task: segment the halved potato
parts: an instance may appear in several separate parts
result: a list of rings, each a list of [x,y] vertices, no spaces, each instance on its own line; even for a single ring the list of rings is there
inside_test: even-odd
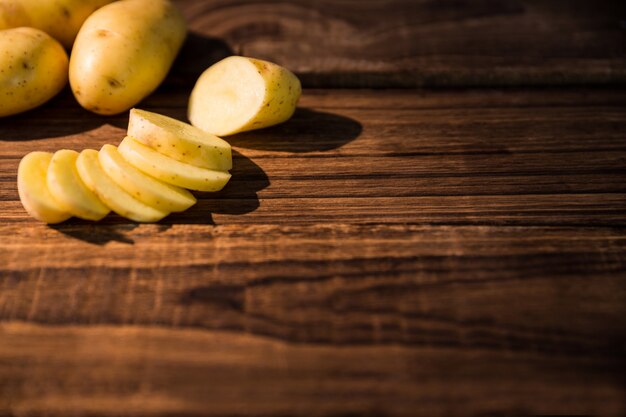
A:
[[[71,217],[71,214],[64,210],[56,201],[50,192],[47,185],[47,173],[53,154],[48,152],[32,152],[23,157],[18,168],[18,176],[17,183],[19,196],[22,204],[28,213],[36,219],[50,224],[59,223],[64,221]]]
[[[80,176],[84,183],[107,205],[118,214],[131,220],[139,222],[157,222],[170,213],[156,209],[147,205],[136,199],[123,189],[106,174],[100,164],[97,151],[90,149],[82,151],[77,159],[77,168]]]
[[[218,191],[222,189],[231,177],[230,173],[222,171],[211,170],[190,165],[183,163],[162,154],[138,142],[128,135],[117,148],[122,155],[129,163],[145,173],[169,184],[193,190],[202,191]]]
[[[212,134],[208,133],[188,124],[169,117],[139,109],[131,109],[128,128],[128,136],[132,137],[139,142],[154,149],[163,154],[182,162],[203,168],[226,171],[232,169],[232,162],[231,147],[227,142]]]
[[[301,93],[301,84],[297,77],[285,68],[273,63],[256,59],[238,56],[231,56],[209,67],[199,78],[192,92],[189,103],[188,116],[193,125],[207,132],[220,136],[224,136],[255,129],[263,128],[283,122],[292,116]]]
[[[103,146],[99,152],[99,162],[108,176],[122,188],[133,196],[138,200],[150,206],[164,211],[177,212],[184,211],[196,203],[195,197],[188,191],[179,187],[164,183],[144,173],[133,166],[124,159],[115,146],[107,144]]]
[[[76,166],[76,160],[79,154],[75,151],[71,150],[58,150],[53,156],[50,163],[47,174],[47,181],[48,189],[59,205],[66,211],[77,217],[88,220],[99,220],[105,217],[110,211],[90,189],[84,184],[79,175]]]

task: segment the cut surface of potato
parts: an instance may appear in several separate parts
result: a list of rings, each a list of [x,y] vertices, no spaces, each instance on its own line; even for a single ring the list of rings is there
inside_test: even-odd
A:
[[[203,168],[226,171],[232,168],[231,146],[221,138],[188,124],[172,118],[140,109],[131,109],[128,128],[128,136],[132,137],[139,142],[165,155],[182,162]]]
[[[53,154],[48,152],[32,152],[23,157],[18,168],[18,178],[17,183],[19,196],[22,204],[28,213],[36,219],[50,224],[59,223],[68,219],[72,216],[60,206],[49,191],[47,184],[47,173]]]
[[[71,150],[58,150],[53,156],[50,163],[47,174],[47,181],[48,189],[59,205],[66,211],[77,217],[88,220],[99,220],[105,217],[110,211],[90,189],[84,184],[79,175],[76,166],[76,160],[78,156],[78,152]]]
[[[98,152],[92,149],[82,150],[77,159],[77,168],[80,176],[84,183],[108,206],[118,214],[131,220],[139,222],[157,222],[170,213],[149,206],[136,199],[123,189],[107,175],[101,166],[99,161]]]
[[[145,173],[162,181],[173,185],[193,190],[202,191],[218,191],[222,189],[231,177],[230,173],[222,171],[210,170],[190,165],[177,161],[154,150],[138,142],[128,135],[117,148],[122,155],[129,163]]]
[[[164,211],[177,212],[184,211],[196,203],[195,197],[188,191],[179,187],[164,183],[144,173],[133,166],[123,158],[115,146],[107,144],[103,146],[99,152],[99,161],[106,174],[123,189],[138,200],[150,206]]]
[[[207,132],[220,136],[271,126],[285,121],[292,116],[301,93],[301,85],[297,77],[285,68],[270,62],[239,56],[231,56],[211,66],[200,76],[192,92],[189,103],[188,116],[193,125]]]

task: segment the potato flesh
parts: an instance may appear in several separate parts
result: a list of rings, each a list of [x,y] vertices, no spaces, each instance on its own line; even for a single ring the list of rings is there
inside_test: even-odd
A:
[[[193,125],[207,132],[220,136],[271,126],[285,121],[293,115],[301,92],[300,82],[294,74],[281,66],[265,61],[233,55],[213,65],[200,76],[192,92],[189,103],[188,117]]]
[[[43,104],[60,92],[67,83],[68,77],[68,57],[62,46],[55,40],[43,32],[36,29],[24,27],[0,31],[0,117],[12,115],[32,109]]]
[[[225,141],[213,135],[188,124],[165,116],[139,109],[131,109],[127,134],[139,142],[161,153],[181,162],[204,168],[226,171],[232,169],[232,159],[231,146]]]
[[[89,15],[99,8],[115,0],[0,0],[0,30],[26,26],[39,29],[47,33],[52,37],[62,43],[65,48],[70,49],[80,28]]]
[[[18,193],[23,206],[31,216],[41,221],[52,224],[62,222],[71,217],[71,214],[61,208],[49,191],[47,184],[47,174],[49,165],[53,155],[48,152],[32,152],[23,157],[18,168]]]
[[[195,197],[187,190],[167,184],[145,174],[127,162],[113,145],[104,145],[99,152],[99,161],[106,174],[123,189],[137,199],[145,204],[160,210],[175,212],[184,211],[196,203]]]
[[[47,174],[47,184],[50,192],[62,209],[77,217],[88,220],[99,220],[105,217],[110,211],[90,189],[84,184],[79,175],[76,166],[77,152],[70,150],[61,150],[54,153],[50,163]]]
[[[205,169],[183,163],[168,157],[138,142],[131,137],[127,136],[117,148],[122,155],[129,163],[145,173],[151,176],[169,184],[193,190],[202,191],[219,191],[225,186],[231,176],[228,172]]]
[[[77,168],[81,178],[86,185],[108,206],[116,213],[131,220],[139,222],[157,222],[170,213],[156,209],[145,204],[135,198],[122,188],[106,174],[99,162],[98,152],[94,150],[88,149],[82,151],[77,160]]]
[[[76,38],[70,60],[69,77],[73,93],[80,104],[86,109],[99,114],[110,115],[128,110],[157,88],[168,72],[186,36],[186,26],[183,17],[169,0],[124,0],[107,5],[99,9],[86,20]]]

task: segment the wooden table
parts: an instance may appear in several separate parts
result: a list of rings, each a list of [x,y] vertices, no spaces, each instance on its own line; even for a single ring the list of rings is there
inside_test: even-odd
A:
[[[75,220],[48,227],[29,218],[19,203],[15,179],[19,158],[32,150],[83,149],[121,141],[128,116],[99,117],[82,110],[67,91],[47,105],[27,114],[0,120],[0,416],[155,415],[286,416],[571,414],[622,415],[626,414],[626,80],[625,3],[556,0],[430,1],[425,0],[280,2],[180,0],[193,32],[165,84],[141,107],[184,119],[188,94],[199,73],[211,63],[234,52],[274,60],[297,71],[306,87],[295,117],[282,126],[229,138],[235,150],[233,180],[217,195],[200,194],[196,207],[152,225],[138,225],[113,215],[98,224]]]

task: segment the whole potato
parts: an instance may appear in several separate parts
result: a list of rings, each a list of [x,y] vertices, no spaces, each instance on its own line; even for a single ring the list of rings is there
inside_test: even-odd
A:
[[[0,117],[16,114],[39,106],[50,99],[63,89],[68,79],[68,57],[62,45],[44,32],[37,29],[24,27],[0,31]]]
[[[186,36],[186,26],[183,17],[169,0],[123,0],[105,6],[98,10],[88,18],[78,34],[71,54],[69,75],[71,87],[78,102],[85,108],[98,114],[109,115],[124,112],[132,107],[157,88],[167,74]]]
[[[69,50],[80,28],[89,15],[99,8],[115,0],[0,0],[0,30],[25,26],[40,29],[59,41]]]

